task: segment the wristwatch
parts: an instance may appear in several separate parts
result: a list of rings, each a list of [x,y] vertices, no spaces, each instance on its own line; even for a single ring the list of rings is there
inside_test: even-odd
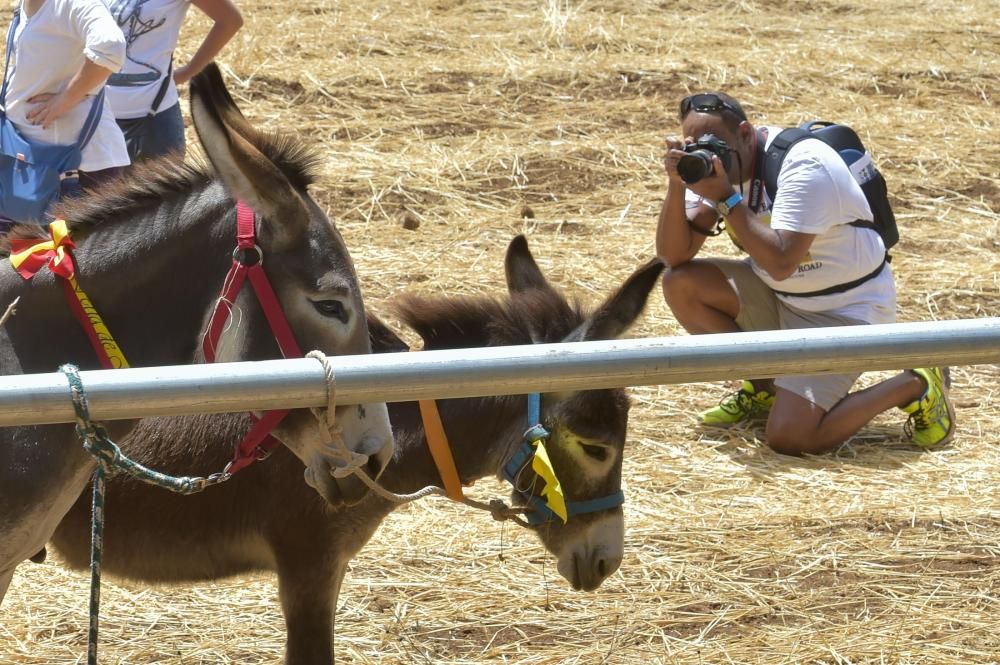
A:
[[[719,214],[724,217],[728,217],[733,208],[742,202],[743,198],[742,194],[739,192],[733,192],[733,194],[723,201],[718,202],[715,207]]]

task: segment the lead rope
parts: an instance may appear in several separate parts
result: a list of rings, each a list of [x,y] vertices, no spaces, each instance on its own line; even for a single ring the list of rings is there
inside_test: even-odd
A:
[[[210,486],[224,482],[231,477],[228,473],[218,473],[205,477],[173,477],[147,468],[123,455],[118,447],[108,436],[104,427],[93,423],[90,418],[88,400],[76,365],[64,364],[59,369],[68,379],[75,416],[77,434],[84,441],[83,446],[95,459],[97,465],[93,479],[91,545],[91,588],[89,606],[88,647],[88,665],[97,665],[101,572],[105,515],[104,508],[107,478],[122,470],[140,481],[186,495],[199,492]]]
[[[448,494],[443,488],[431,485],[411,493],[395,493],[385,488],[365,472],[362,467],[367,461],[367,456],[350,451],[343,442],[341,429],[335,422],[335,414],[336,380],[332,365],[328,357],[319,350],[308,352],[305,357],[317,360],[322,365],[327,386],[327,405],[323,407],[312,407],[311,411],[321,425],[331,434],[339,457],[345,463],[334,472],[335,477],[343,477],[353,474],[380,498],[399,505],[404,505],[432,495],[438,495],[448,498]],[[495,499],[486,504],[464,496],[459,502],[471,507],[489,512],[496,521],[511,519],[523,526],[529,526],[528,523],[518,517],[525,510],[506,505],[502,500]]]

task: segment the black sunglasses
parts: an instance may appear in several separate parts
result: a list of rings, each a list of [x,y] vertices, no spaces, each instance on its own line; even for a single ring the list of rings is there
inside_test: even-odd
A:
[[[724,111],[728,111],[732,113],[742,120],[747,121],[746,116],[741,108],[725,101],[716,94],[712,93],[702,93],[684,97],[680,103],[679,113],[681,121],[692,111],[703,113],[718,113]]]

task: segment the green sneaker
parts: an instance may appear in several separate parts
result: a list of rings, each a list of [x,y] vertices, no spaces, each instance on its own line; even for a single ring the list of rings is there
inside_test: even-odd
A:
[[[705,411],[700,414],[702,424],[714,426],[726,426],[733,425],[746,420],[755,420],[766,419],[774,402],[774,395],[765,391],[756,392],[751,381],[743,380],[741,389],[723,398],[718,406]]]
[[[920,399],[902,408],[910,416],[904,426],[904,431],[914,444],[922,448],[930,448],[950,442],[954,432],[954,409],[948,397],[948,391],[950,387],[950,374],[948,368],[921,368],[910,370],[924,379],[928,387]]]

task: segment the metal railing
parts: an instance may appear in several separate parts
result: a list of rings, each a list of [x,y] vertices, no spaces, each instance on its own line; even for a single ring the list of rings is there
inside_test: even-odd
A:
[[[806,374],[885,370],[919,367],[1000,363],[1000,318],[795,330],[464,349],[410,353],[330,357],[336,378],[336,403],[353,404],[665,384]],[[325,406],[327,390],[322,363],[311,359],[85,371],[81,373],[95,421],[151,416]],[[0,426],[72,422],[74,415],[64,374],[44,374],[0,376]]]

